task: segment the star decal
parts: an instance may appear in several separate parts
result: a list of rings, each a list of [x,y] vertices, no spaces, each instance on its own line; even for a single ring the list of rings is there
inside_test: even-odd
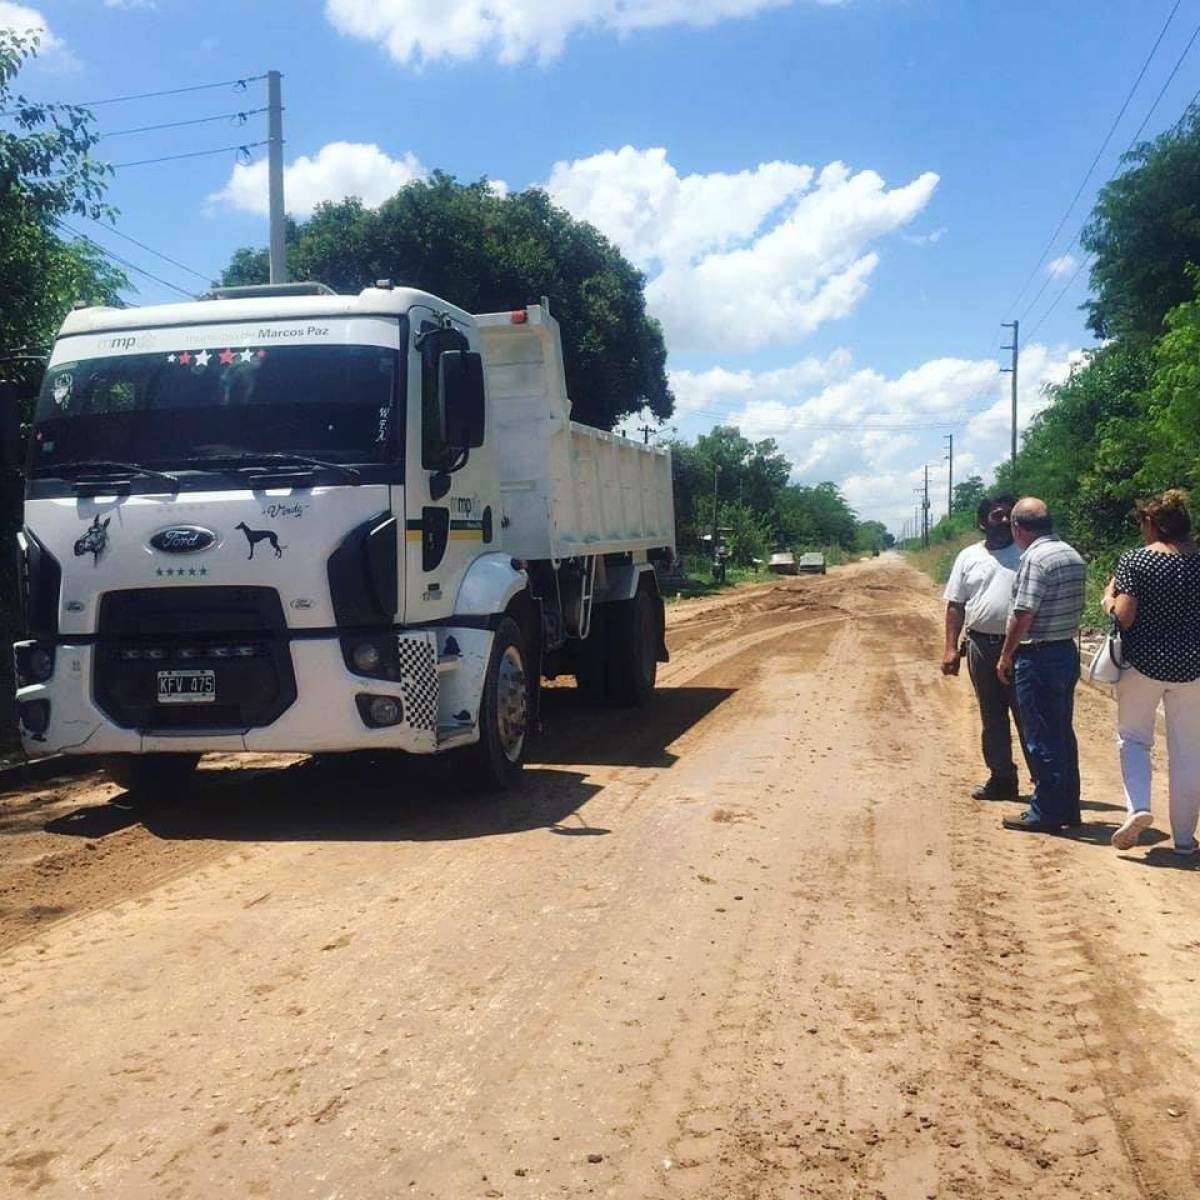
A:
[[[234,354],[232,350],[227,348],[221,351],[219,355],[219,361],[221,365],[229,365],[233,362]]]
[[[211,357],[207,350],[201,350],[195,357],[195,362],[202,367],[207,367],[210,357]]]
[[[250,349],[245,349],[239,354],[243,362],[250,362],[255,356],[255,352]]]
[[[260,349],[256,352],[256,356],[261,359],[266,357],[267,353],[266,349]]]
[[[178,357],[178,362],[182,365],[189,366],[193,360],[189,352],[185,350]]]
[[[168,363],[175,363],[177,360],[177,356],[173,353],[167,356]]]

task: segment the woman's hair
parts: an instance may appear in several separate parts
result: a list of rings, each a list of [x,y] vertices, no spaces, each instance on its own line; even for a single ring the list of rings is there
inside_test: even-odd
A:
[[[1190,537],[1192,526],[1188,503],[1188,493],[1182,489],[1174,488],[1149,497],[1139,502],[1136,509],[1139,517],[1149,518],[1164,542],[1186,541]]]

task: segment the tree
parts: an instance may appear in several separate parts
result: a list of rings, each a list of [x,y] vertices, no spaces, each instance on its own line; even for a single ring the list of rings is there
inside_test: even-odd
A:
[[[1200,481],[1200,271],[1193,267],[1190,272],[1198,297],[1173,309],[1166,317],[1167,331],[1155,348],[1145,435],[1146,452],[1135,479],[1139,492],[1146,493],[1176,486],[1195,488]]]
[[[1200,107],[1192,107],[1175,127],[1154,140],[1134,147],[1123,159],[1131,168],[1103,187],[1081,239],[1081,246],[1096,257],[1090,275],[1094,298],[1085,304],[1090,328],[1100,339],[1131,335],[1158,337],[1166,312],[1192,297],[1192,288],[1185,269],[1189,263],[1200,263]]]
[[[988,492],[982,478],[977,475],[972,475],[954,486],[953,493],[952,512],[956,514],[963,512],[970,513],[973,524],[975,511],[979,503]]]
[[[623,416],[647,408],[661,419],[670,415],[674,406],[665,371],[666,351],[660,326],[645,311],[644,278],[594,226],[574,220],[537,188],[501,198],[485,180],[461,185],[451,176],[437,171],[428,179],[408,184],[376,210],[367,209],[357,198],[319,206],[307,223],[291,225],[287,249],[289,270],[294,278],[320,279],[340,291],[355,291],[382,278],[429,291],[471,312],[503,311],[547,297],[562,327],[565,370],[575,420],[609,429]],[[266,252],[239,249],[222,277],[225,284],[264,282],[268,277]]]
[[[100,219],[113,216],[113,210],[102,201],[109,168],[89,156],[96,140],[90,113],[78,106],[33,103],[13,91],[13,82],[23,63],[37,51],[37,38],[0,27],[0,106],[15,128],[0,130],[0,328],[4,331],[5,374],[36,386],[37,372],[28,371],[25,360],[11,357],[20,348],[45,346],[53,337],[65,314],[78,299],[89,303],[112,302],[126,281],[122,273],[106,263],[94,244],[64,241],[56,232],[60,218],[71,214]]]

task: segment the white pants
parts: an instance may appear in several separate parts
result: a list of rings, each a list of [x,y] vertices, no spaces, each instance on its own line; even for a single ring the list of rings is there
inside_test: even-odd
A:
[[[1200,680],[1184,683],[1158,681],[1142,674],[1132,667],[1126,667],[1116,688],[1118,707],[1118,744],[1127,806],[1130,812],[1151,811],[1151,750],[1155,734],[1155,717],[1160,701],[1164,707],[1167,734],[1170,820],[1175,844],[1183,848],[1193,844],[1200,815]]]

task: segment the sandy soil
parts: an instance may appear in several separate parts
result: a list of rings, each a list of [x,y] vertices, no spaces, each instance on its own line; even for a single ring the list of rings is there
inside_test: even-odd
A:
[[[1002,832],[999,806],[967,798],[980,773],[969,684],[939,675],[941,605],[927,580],[889,557],[671,610],[665,686],[640,713],[586,713],[570,689],[554,689],[523,792],[498,801],[456,797],[448,764],[208,762],[193,798],[137,813],[97,776],[0,797],[0,1195],[18,1197],[618,1198],[656,1200],[1180,1198],[1200,1196],[1196,1074],[1200,1053],[1200,874],[1168,853],[1161,829],[1125,856],[1107,846],[1120,803],[1109,697],[1087,688],[1078,697],[1087,825],[1074,837]]]

